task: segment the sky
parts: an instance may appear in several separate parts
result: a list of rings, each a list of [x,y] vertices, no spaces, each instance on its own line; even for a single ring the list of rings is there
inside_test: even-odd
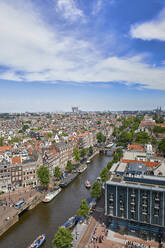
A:
[[[144,110],[153,109],[160,105],[165,110],[165,0],[159,0],[36,0],[0,0],[0,98],[0,112],[49,111],[71,111],[71,106],[77,106],[82,110],[99,110],[103,111],[122,110]]]

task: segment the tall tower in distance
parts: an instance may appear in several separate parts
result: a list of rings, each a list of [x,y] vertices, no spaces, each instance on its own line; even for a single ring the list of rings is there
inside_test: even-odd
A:
[[[79,111],[78,107],[72,107],[72,112],[75,113],[79,113]]]

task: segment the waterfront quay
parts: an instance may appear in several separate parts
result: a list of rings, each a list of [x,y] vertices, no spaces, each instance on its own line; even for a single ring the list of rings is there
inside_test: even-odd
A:
[[[52,240],[55,234],[58,229],[67,219],[76,214],[76,213],[79,208],[81,200],[90,197],[90,191],[85,188],[85,181],[89,180],[92,184],[100,174],[101,171],[112,158],[110,156],[96,155],[88,166],[88,169],[85,171],[70,184],[65,188],[62,191],[53,201],[47,204],[42,203],[42,202],[30,211],[25,211],[24,214],[21,214],[18,222],[14,225],[6,232],[1,236],[0,241],[0,247],[5,248],[11,247],[14,248],[22,248],[27,247],[39,234],[46,233],[46,241],[44,245],[43,243],[43,248],[52,247]],[[31,192],[27,192],[28,194]]]
[[[24,212],[23,211],[32,209],[33,208],[39,203],[40,203],[44,195],[34,189],[28,188],[26,189],[20,189],[16,191],[9,193],[4,194],[0,196],[0,204],[1,202],[0,209],[0,235],[1,235],[5,232],[13,225],[18,221],[19,221],[19,215]],[[21,201],[19,200],[23,200],[24,202],[24,204],[20,209],[16,209],[15,207],[15,203]]]

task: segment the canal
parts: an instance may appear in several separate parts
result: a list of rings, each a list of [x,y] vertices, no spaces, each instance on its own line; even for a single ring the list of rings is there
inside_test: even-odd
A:
[[[92,183],[99,175],[103,167],[105,167],[112,158],[109,156],[101,155],[97,155],[92,161],[89,165],[87,170],[81,174],[78,178],[64,189],[62,191],[53,201],[47,204],[41,203],[34,209],[30,211],[25,212],[20,218],[19,222],[17,223],[4,234],[0,239],[0,248],[27,248],[32,242],[39,234],[45,233],[47,239],[45,243],[42,247],[45,248],[51,248],[52,244],[51,243],[55,233],[58,229],[58,227],[64,223],[67,219],[75,214],[80,205],[81,200],[90,197],[90,191],[85,188],[84,184],[87,179]]]

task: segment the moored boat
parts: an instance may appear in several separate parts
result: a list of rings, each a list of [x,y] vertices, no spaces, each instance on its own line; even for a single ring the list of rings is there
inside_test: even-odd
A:
[[[85,165],[77,171],[80,173],[84,172],[87,168],[87,165]]]
[[[41,235],[40,234],[28,248],[38,248],[43,244],[46,239],[46,235],[44,234]]]
[[[60,188],[54,192],[48,193],[42,201],[42,202],[47,203],[51,201],[60,193],[62,189]]]
[[[88,188],[92,187],[91,186],[90,182],[87,180],[85,183],[85,187]]]
[[[66,178],[63,179],[60,184],[60,187],[64,188],[65,187],[71,183],[79,174],[77,173],[75,173],[71,175]]]
[[[88,164],[92,161],[89,160],[87,160],[86,163]]]
[[[73,216],[69,218],[62,226],[63,227],[67,228],[65,229],[70,229],[75,226],[78,222],[79,221],[79,217],[77,216]]]

